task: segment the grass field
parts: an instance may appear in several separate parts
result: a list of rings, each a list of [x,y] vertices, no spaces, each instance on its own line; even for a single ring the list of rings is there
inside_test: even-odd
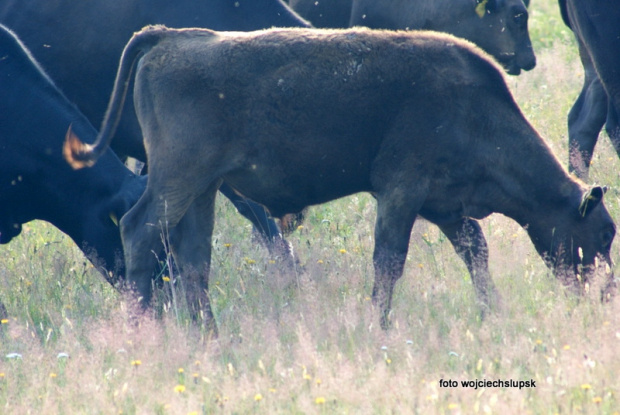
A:
[[[444,236],[433,226],[419,220],[414,229],[405,273],[396,288],[393,306],[394,327],[386,333],[378,327],[378,314],[369,301],[373,280],[372,257],[375,204],[371,196],[360,194],[310,209],[304,226],[290,237],[305,271],[293,275],[281,273],[263,248],[252,242],[250,226],[226,200],[218,200],[210,292],[221,336],[204,345],[197,330],[186,323],[185,313],[170,300],[168,281],[159,293],[157,312],[136,326],[130,322],[126,302],[92,267],[68,238],[44,222],[31,222],[13,242],[0,248],[0,299],[6,306],[10,317],[0,325],[0,414],[244,414],[248,413],[399,414],[620,414],[620,298],[602,306],[595,296],[578,298],[566,293],[537,256],[525,231],[514,222],[496,214],[481,222],[491,248],[490,269],[503,299],[503,310],[480,322],[469,275]],[[528,119],[548,141],[563,163],[567,158],[566,115],[581,87],[582,72],[572,35],[562,24],[555,0],[532,1],[530,27],[539,65],[532,71],[507,80]],[[590,181],[611,186],[605,201],[615,219],[620,220],[620,164],[606,137],[602,137],[596,152]],[[461,381],[496,380],[535,381],[535,387],[465,387]],[[614,260],[618,262],[618,241],[612,247]]]

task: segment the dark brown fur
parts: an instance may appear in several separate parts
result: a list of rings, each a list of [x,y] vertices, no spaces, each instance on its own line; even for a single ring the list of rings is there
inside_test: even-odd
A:
[[[616,229],[602,201],[603,190],[595,187],[589,194],[583,184],[570,178],[542,139],[522,115],[505,84],[501,70],[488,56],[466,41],[438,33],[373,31],[365,29],[337,30],[276,29],[250,33],[219,33],[206,30],[175,30],[156,26],[136,34],[125,49],[111,103],[112,115],[120,108],[121,87],[135,58],[144,53],[136,70],[135,105],[145,139],[151,171],[145,195],[121,222],[129,279],[147,301],[150,297],[150,277],[155,264],[151,251],[159,250],[161,226],[168,227],[173,254],[195,286],[194,307],[212,324],[207,287],[215,192],[222,181],[279,216],[357,192],[372,192],[377,198],[374,262],[376,272],[373,299],[382,312],[382,326],[387,328],[394,282],[402,275],[412,226],[418,215],[438,224],[469,268],[480,303],[486,308],[497,298],[487,267],[488,248],[477,220],[497,211],[525,226],[533,242],[555,272],[576,285],[580,265],[591,266],[598,255],[611,264],[609,250]],[[95,145],[95,153],[105,147],[106,135]]]

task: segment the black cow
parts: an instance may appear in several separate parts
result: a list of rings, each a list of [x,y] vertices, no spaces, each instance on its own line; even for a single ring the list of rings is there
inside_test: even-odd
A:
[[[518,75],[522,70],[529,70],[535,67],[536,60],[528,33],[528,12],[526,7],[530,1],[516,0],[405,0],[401,1],[387,0],[290,0],[290,6],[314,24],[321,27],[332,27],[363,26],[374,28],[404,30],[426,29],[449,33],[471,41],[495,57],[510,74]],[[343,16],[348,6],[349,16],[345,22]]]
[[[68,167],[62,156],[62,145],[67,127],[72,124],[88,140],[93,140],[98,134],[88,121],[57,89],[13,33],[0,25],[0,243],[6,244],[21,232],[22,224],[37,219],[48,221],[70,236],[92,262],[109,278],[109,271],[123,271],[124,263],[119,229],[114,221],[121,218],[140,197],[146,187],[146,179],[133,175],[111,151],[93,170],[75,171]]]
[[[172,251],[190,283],[188,301],[195,315],[203,315],[208,325],[213,323],[207,292],[215,193],[222,180],[247,197],[266,206],[275,217],[361,191],[372,192],[378,199],[374,259],[375,275],[373,299],[382,312],[382,327],[387,327],[394,283],[402,274],[413,224],[418,214],[441,227],[469,268],[479,301],[485,306],[491,305],[496,293],[488,271],[488,248],[477,220],[499,211],[525,227],[536,248],[556,274],[572,286],[579,287],[578,280],[585,281],[599,256],[611,266],[610,249],[616,228],[602,201],[604,191],[599,187],[588,190],[583,183],[570,177],[518,108],[495,61],[468,42],[437,32],[397,32],[362,29],[340,30],[279,29],[242,34],[195,29],[178,30],[152,26],[135,35],[124,50],[109,108],[109,117],[94,147],[83,145],[69,132],[64,153],[76,168],[92,163],[105,149],[114,131],[113,117],[122,110],[124,91],[134,61],[142,55],[137,67],[134,93],[136,109],[149,152],[150,171],[146,193],[121,222],[127,265],[127,278],[147,302],[150,297],[150,279],[155,263],[151,252],[162,245],[158,230],[144,225],[167,218]]]
[[[620,155],[620,1],[559,0],[559,4],[562,16],[566,25],[573,30],[579,46],[579,52],[585,73],[583,88],[568,116],[569,141],[569,167],[580,177],[586,179],[596,143],[602,127],[606,124],[606,130],[616,151]]]
[[[100,126],[113,84],[118,60],[125,44],[134,32],[149,24],[164,24],[174,27],[206,27],[218,30],[239,30],[244,31],[277,26],[309,26],[280,0],[97,0],[84,1],[64,0],[3,0],[0,4],[0,21],[17,33],[65,95],[83,112],[93,125]],[[237,195],[225,185],[220,189],[266,238],[287,251],[288,245],[281,239],[278,228],[272,219],[268,218],[263,208]],[[139,126],[132,106],[128,105],[122,117],[113,149],[120,155],[133,157],[145,161],[146,157]]]

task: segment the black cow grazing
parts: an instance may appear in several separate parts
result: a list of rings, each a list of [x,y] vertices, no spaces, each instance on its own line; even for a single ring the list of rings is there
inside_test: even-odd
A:
[[[65,95],[83,112],[93,125],[101,125],[116,72],[116,64],[127,41],[134,32],[149,24],[164,24],[174,27],[206,27],[217,30],[235,30],[246,31],[272,27],[309,26],[280,0],[98,0],[83,1],[64,0],[3,0],[0,4],[0,21],[17,33]],[[277,226],[266,214],[262,207],[237,195],[225,184],[220,190],[232,201],[237,209],[272,243],[267,246],[288,249],[288,245],[282,240]],[[146,161],[146,156],[139,127],[132,105],[127,105],[119,125],[117,137],[112,147],[118,154]]]
[[[606,130],[616,151],[620,157],[620,1],[559,0],[559,4],[563,19],[567,26],[573,30],[579,46],[579,51],[585,74],[582,91],[569,113],[568,119],[569,139],[569,166],[580,178],[587,179],[594,149],[601,130],[606,123]]]
[[[62,156],[62,145],[67,127],[72,124],[88,140],[94,140],[97,132],[86,119],[54,86],[13,33],[0,25],[0,244],[8,243],[21,232],[22,224],[37,219],[48,221],[70,236],[92,262],[109,278],[109,271],[122,271],[124,264],[119,228],[113,220],[120,219],[139,198],[145,189],[146,179],[135,175],[110,151],[93,170],[75,171],[68,167]]]
[[[382,327],[387,327],[394,284],[403,272],[412,226],[418,215],[438,225],[468,266],[479,302],[485,307],[492,305],[496,291],[488,271],[488,248],[477,220],[497,211],[514,219],[525,228],[539,253],[566,283],[577,288],[594,271],[597,256],[610,265],[610,248],[616,228],[602,201],[603,191],[599,186],[588,190],[583,183],[568,176],[545,142],[523,116],[507,88],[501,71],[491,58],[466,41],[441,33],[376,31],[361,28],[346,30],[276,29],[249,33],[232,33],[195,29],[177,30],[150,26],[134,36],[124,50],[107,117],[95,146],[85,146],[70,132],[65,145],[65,155],[75,167],[92,164],[108,145],[134,60],[141,56],[135,75],[135,106],[149,152],[150,174],[144,196],[120,221],[127,262],[127,277],[146,302],[150,297],[150,278],[155,265],[151,251],[161,248],[160,230],[145,225],[166,219],[170,227],[170,243],[174,256],[195,289],[188,289],[190,306],[214,327],[207,293],[215,194],[222,181],[250,199],[262,204],[276,217],[358,192],[373,192],[378,202],[375,232],[373,301],[380,307]]]
[[[518,75],[522,70],[531,70],[536,66],[536,60],[528,33],[528,12],[526,6],[530,1],[516,0],[418,0],[401,1],[379,0],[352,0],[352,8],[349,26],[364,26],[372,28],[395,29],[421,29],[445,32],[471,41],[496,58],[504,67],[509,74]]]

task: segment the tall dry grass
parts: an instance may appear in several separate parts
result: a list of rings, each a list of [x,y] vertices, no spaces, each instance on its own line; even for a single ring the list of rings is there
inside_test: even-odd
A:
[[[489,242],[491,271],[503,300],[503,309],[480,322],[469,275],[447,240],[435,227],[421,221],[415,224],[405,274],[394,292],[393,329],[385,333],[378,326],[378,314],[371,306],[374,200],[366,195],[357,195],[311,209],[304,226],[290,237],[304,271],[283,274],[264,249],[251,241],[251,228],[226,201],[218,200],[211,283],[212,300],[220,331],[219,339],[203,344],[199,334],[171,304],[167,282],[159,293],[157,310],[133,325],[124,299],[95,272],[67,237],[40,221],[28,225],[21,236],[0,250],[0,300],[6,304],[10,317],[0,327],[0,414],[172,414],[209,413],[518,414],[611,414],[619,411],[620,337],[620,300],[603,305],[594,298],[577,298],[563,291],[536,254],[525,232],[509,219],[495,215],[481,222]],[[532,3],[531,27],[539,62],[534,71],[508,81],[523,111],[564,162],[567,158],[566,114],[580,88],[581,71],[572,37],[561,23],[555,2],[543,0]],[[620,218],[618,160],[603,136],[595,154],[590,180],[612,186],[605,200],[615,218]],[[475,379],[536,381],[536,388],[464,387],[459,382]],[[441,387],[441,380],[459,381],[458,387]],[[612,256],[618,262],[617,242]]]

